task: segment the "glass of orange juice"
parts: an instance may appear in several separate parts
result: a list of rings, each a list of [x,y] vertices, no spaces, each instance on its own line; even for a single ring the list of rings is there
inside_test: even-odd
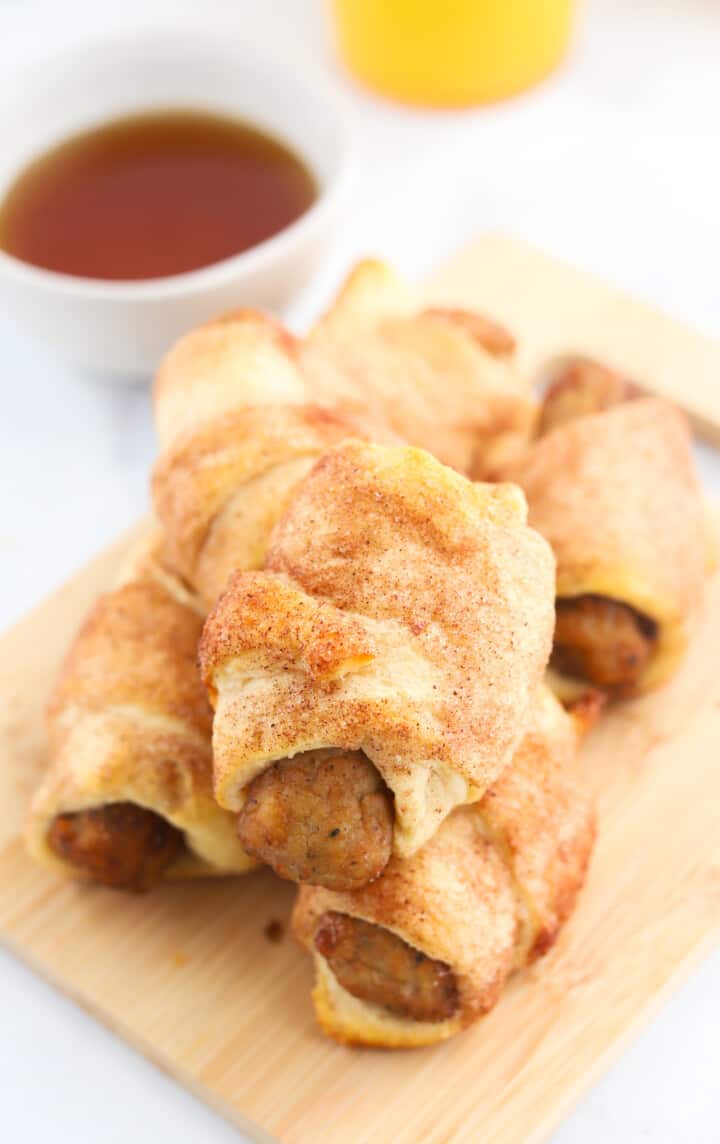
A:
[[[384,94],[408,102],[439,107],[466,106],[505,98],[540,80],[558,63],[568,45],[574,0],[331,0],[341,53],[351,71],[364,83]]]

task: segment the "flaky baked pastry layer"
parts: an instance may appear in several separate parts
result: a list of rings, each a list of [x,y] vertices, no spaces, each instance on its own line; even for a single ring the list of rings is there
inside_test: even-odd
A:
[[[507,333],[474,313],[447,309],[424,309],[385,265],[366,261],[356,268],[326,315],[304,339],[296,338],[271,318],[248,310],[231,313],[188,334],[168,353],[155,378],[154,407],[161,452],[153,477],[154,506],[167,536],[168,558],[211,607],[233,570],[261,567],[271,529],[283,511],[293,488],[321,454],[349,437],[421,445],[458,470],[474,476],[486,467],[490,456],[503,455],[509,443],[526,438],[535,413],[528,389],[511,364],[514,344]]]
[[[200,651],[202,669],[215,710],[213,737],[215,794],[221,806],[239,812],[250,781],[278,759],[325,747],[364,751],[394,794],[394,852],[407,855],[423,845],[454,806],[477,800],[498,776],[519,742],[550,651],[553,623],[554,565],[548,545],[527,526],[523,494],[514,486],[473,484],[418,449],[348,442],[323,456],[295,493],[290,507],[272,536],[264,572],[236,573],[206,623]]]
[[[690,430],[682,413],[661,399],[639,398],[599,413],[583,416],[554,428],[530,447],[522,459],[500,469],[502,479],[516,481],[525,491],[529,507],[529,521],[550,543],[557,559],[557,596],[564,599],[590,594],[625,603],[658,625],[654,652],[636,684],[639,693],[667,681],[684,653],[692,620],[700,605],[708,558],[707,520],[692,459]]]
[[[196,600],[163,565],[160,539],[155,535],[135,549],[117,587],[100,598],[88,614],[66,656],[48,706],[47,722],[50,745],[50,767],[32,802],[25,834],[29,851],[38,861],[76,877],[85,875],[51,848],[48,833],[55,816],[126,802],[152,810],[183,833],[184,847],[166,873],[170,877],[241,873],[256,865],[239,846],[232,816],[218,807],[211,794],[211,713],[197,669],[196,652],[204,618]]]
[[[325,450],[360,432],[359,426],[339,413],[312,403],[310,388],[298,365],[298,341],[270,318],[244,310],[207,324],[179,341],[160,366],[154,388],[155,417],[161,449],[152,482],[155,510],[165,532],[168,560],[196,590],[207,607],[213,604],[234,569],[261,567],[272,528],[283,511],[293,488]]]
[[[317,977],[313,997],[318,1021],[327,1034],[340,1042],[396,1048],[423,1046],[445,1040],[483,1015],[495,1004],[510,973],[549,950],[570,913],[584,881],[595,835],[595,818],[590,802],[572,772],[577,739],[573,722],[545,688],[539,694],[529,729],[511,763],[478,804],[454,810],[427,844],[410,858],[393,857],[379,879],[363,889],[345,893],[307,886],[300,888],[293,916],[293,932],[313,955]],[[459,1000],[455,1015],[440,1021],[414,1021],[356,997],[341,986],[314,941],[321,919],[330,910],[386,928],[422,954],[447,964],[454,973]]]
[[[426,449],[446,464],[471,477],[480,479],[497,459],[527,438],[536,414],[530,386],[514,365],[515,342],[509,333],[478,313],[450,307],[426,307],[387,264],[367,259],[354,268],[327,312],[299,346],[302,367],[310,382],[314,400],[338,406],[357,416],[387,423],[404,441]]]

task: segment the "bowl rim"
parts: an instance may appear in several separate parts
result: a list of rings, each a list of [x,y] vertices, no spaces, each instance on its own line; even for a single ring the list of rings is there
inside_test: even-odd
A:
[[[36,266],[0,249],[0,272],[30,286],[41,287],[51,292],[87,299],[115,301],[142,301],[160,297],[177,298],[226,283],[241,274],[250,276],[260,273],[281,259],[286,248],[292,247],[308,232],[312,232],[336,206],[346,189],[350,167],[350,137],[345,116],[329,85],[318,77],[295,71],[296,87],[305,89],[327,117],[336,145],[333,171],[325,182],[318,181],[318,193],[311,206],[295,220],[273,235],[246,250],[192,270],[173,275],[143,279],[107,279],[68,274]],[[31,79],[33,73],[50,63],[67,67],[72,59],[118,48],[139,45],[165,47],[173,43],[197,46],[233,55],[238,61],[249,61],[255,71],[277,72],[283,56],[243,45],[238,49],[230,49],[227,41],[207,29],[172,29],[164,31],[156,27],[105,33],[45,53],[7,76],[2,86]],[[300,142],[295,137],[287,141],[305,162],[308,158]]]

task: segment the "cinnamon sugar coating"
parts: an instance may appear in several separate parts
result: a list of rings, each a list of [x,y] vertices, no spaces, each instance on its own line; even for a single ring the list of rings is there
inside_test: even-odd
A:
[[[302,484],[271,538],[265,572],[236,573],[208,619],[200,646],[201,667],[216,711],[214,725],[215,794],[222,807],[240,811],[251,779],[278,760],[321,747],[365,752],[395,797],[394,852],[409,855],[428,839],[453,807],[479,798],[510,759],[520,739],[550,651],[553,624],[554,568],[548,545],[525,525],[525,502],[516,487],[472,484],[418,449],[348,442],[323,456]]]
[[[285,508],[295,486],[324,452],[351,437],[389,443],[406,441],[429,449],[447,464],[474,477],[486,470],[489,456],[505,455],[511,444],[527,439],[535,413],[529,390],[512,365],[513,340],[505,330],[477,314],[450,308],[423,308],[387,266],[366,261],[355,268],[329,310],[304,339],[295,338],[276,321],[253,311],[238,311],[194,330],[176,344],[160,367],[154,386],[154,406],[161,451],[153,476],[154,507],[167,536],[169,560],[211,607],[233,570],[262,567],[271,530]]]

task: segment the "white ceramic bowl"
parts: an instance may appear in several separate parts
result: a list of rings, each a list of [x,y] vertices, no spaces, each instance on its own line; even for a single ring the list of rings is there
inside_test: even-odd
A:
[[[5,312],[22,322],[74,364],[99,374],[141,378],[149,377],[164,352],[181,333],[226,310],[247,305],[281,311],[309,276],[337,220],[346,166],[345,134],[335,106],[322,90],[274,62],[255,59],[249,47],[189,33],[141,34],[111,38],[58,53],[15,77],[0,103],[0,200],[23,165],[70,134],[119,116],[148,109],[198,108],[230,115],[252,122],[288,143],[306,161],[319,183],[318,199],[306,213],[282,232],[248,251],[199,270],[161,279],[115,282],[75,277],[38,269],[0,251],[0,304]]]

